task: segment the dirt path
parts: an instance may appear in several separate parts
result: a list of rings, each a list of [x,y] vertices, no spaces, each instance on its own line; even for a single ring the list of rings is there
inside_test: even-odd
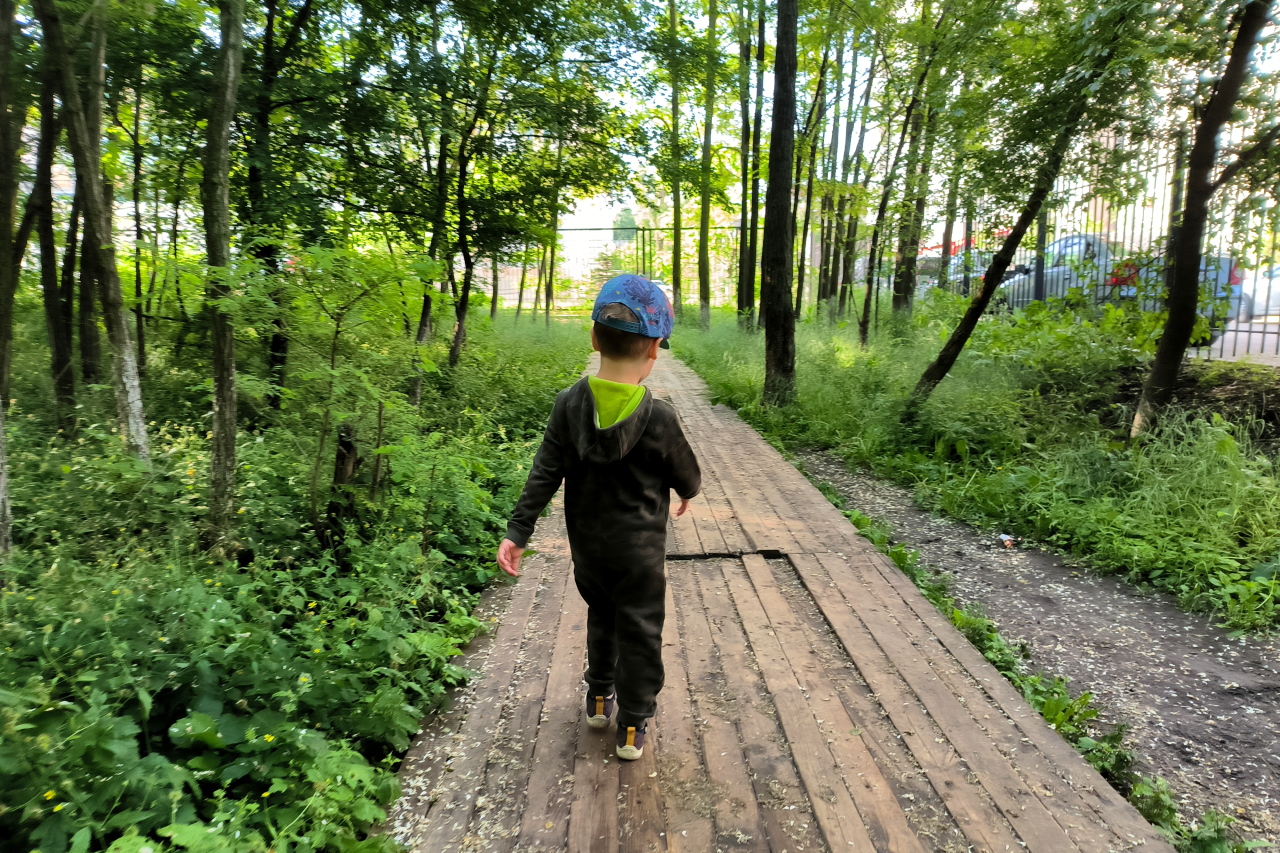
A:
[[[860,511],[889,525],[894,539],[920,551],[925,564],[950,576],[952,590],[962,603],[980,605],[1010,641],[1024,640],[1030,646],[1032,667],[1071,679],[1076,690],[1088,690],[1098,698],[1106,722],[1127,722],[1141,773],[1163,775],[1178,793],[1185,815],[1197,816],[1209,807],[1237,818],[1242,836],[1280,843],[1280,642],[1277,638],[1233,637],[1204,616],[1182,612],[1166,595],[1143,595],[1116,578],[1099,576],[1057,554],[1028,546],[1010,550],[1001,547],[996,534],[929,514],[914,504],[911,490],[848,471],[840,460],[825,454],[803,454],[800,460],[811,474],[829,482]]]

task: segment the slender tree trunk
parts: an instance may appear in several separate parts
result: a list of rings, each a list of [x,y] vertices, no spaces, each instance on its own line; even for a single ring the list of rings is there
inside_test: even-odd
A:
[[[95,238],[91,219],[86,215],[83,219],[83,237],[80,247],[80,268],[78,297],[79,307],[78,324],[82,379],[87,384],[98,384],[101,379],[101,343],[98,322],[97,291],[98,267]],[[83,186],[85,178],[77,174],[75,196],[83,209]]]
[[[14,34],[17,28],[15,3],[11,0],[0,0],[0,340],[6,347],[12,335],[13,303],[19,272],[16,256],[14,235],[20,156],[21,131],[25,123],[26,104],[16,103],[14,98],[13,57]],[[7,391],[0,401],[0,560],[8,560],[12,545],[12,518],[9,491],[5,420],[8,404]],[[6,379],[9,366],[6,352],[0,367],[4,372],[0,379]]]
[[[936,118],[936,113],[931,111],[928,120],[924,122],[922,112],[916,115],[923,127],[920,132],[923,137],[923,150],[912,173],[913,177],[908,183],[910,196],[904,212],[903,227],[900,233],[898,260],[895,276],[894,302],[895,310],[911,311],[916,285],[919,247],[927,198]]]
[[[79,194],[74,192],[64,243],[63,258],[61,266],[60,301],[61,322],[66,330],[66,334],[71,345],[70,358],[74,364],[74,345],[76,282],[76,265],[79,248],[80,211]],[[74,365],[68,368],[72,371],[72,382],[74,383]]]
[[[229,189],[231,123],[234,118],[244,50],[244,0],[219,0],[221,44],[214,76],[215,88],[206,126],[206,139],[201,190],[209,272],[209,292],[212,318],[213,398],[210,521],[214,535],[224,543],[229,541],[234,529],[237,420],[237,402],[234,329],[221,301],[230,295],[230,245],[231,231]]]
[[[515,316],[515,320],[518,321],[521,314],[529,264],[528,263],[528,252],[530,248],[528,241],[526,239],[521,255],[521,276],[518,289],[518,296]]]
[[[70,432],[74,423],[75,404],[72,331],[69,324],[65,324],[59,282],[59,268],[55,238],[52,187],[52,171],[55,152],[61,132],[56,111],[55,96],[57,81],[57,70],[50,56],[46,55],[41,64],[40,114],[41,118],[35,182],[33,188],[38,208],[36,219],[40,259],[42,292],[51,353],[51,370],[54,388],[58,425],[61,430]]]
[[[764,400],[766,405],[787,405],[795,399],[795,368],[794,317],[791,309],[792,233],[790,227],[791,168],[794,151],[795,100],[798,0],[778,0],[777,44],[775,50],[773,113],[770,141],[769,171],[770,177],[766,195],[766,217],[762,251],[762,316],[766,332]]]
[[[748,291],[754,284],[750,278],[751,264],[749,258],[750,244],[748,232],[750,189],[750,147],[752,134],[750,88],[751,38],[746,4],[739,0],[738,11],[739,64],[738,71],[740,114],[739,158],[741,203],[740,207],[738,269],[736,303],[739,325],[745,325],[748,315]]]
[[[253,252],[271,275],[279,271],[281,247],[276,239],[279,225],[275,208],[277,191],[272,148],[272,117],[277,105],[276,88],[281,76],[299,45],[314,10],[314,0],[304,0],[282,34],[279,0],[265,0],[265,24],[263,28],[256,96],[251,105],[246,191],[249,203],[249,219],[257,240]],[[267,397],[269,408],[279,409],[283,402],[290,342],[288,334],[287,310],[282,294],[276,294],[277,308],[267,350],[267,374],[272,388]]]
[[[755,93],[755,109],[752,127],[751,192],[746,305],[748,327],[754,324],[757,261],[758,257],[761,167],[760,169],[763,108],[764,68],[765,48],[765,0],[758,0],[757,39]]]
[[[833,113],[830,123],[831,138],[823,159],[823,188],[821,201],[819,266],[815,296],[815,311],[825,310],[829,307],[827,303],[831,294],[830,287],[834,243],[832,236],[834,225],[835,206],[832,191],[837,160],[844,79],[844,46],[843,37],[837,45],[835,90],[832,100]]]
[[[699,282],[699,321],[702,328],[708,328],[710,319],[711,281],[709,235],[711,212],[711,142],[714,120],[716,78],[719,62],[719,54],[716,31],[718,7],[717,0],[709,0],[708,25],[707,35],[709,43],[705,85],[704,120],[700,183],[700,214],[698,260]]]
[[[69,127],[69,141],[77,173],[84,177],[84,204],[87,219],[92,222],[103,285],[100,289],[105,317],[114,347],[113,376],[124,435],[131,452],[143,461],[149,463],[150,453],[137,363],[125,314],[112,237],[110,206],[101,180],[100,164],[94,155],[95,147],[92,142],[81,101],[73,53],[68,50],[63,38],[60,20],[52,0],[34,0],[33,5],[44,29],[45,48],[58,57],[61,73],[61,92],[64,115]]]
[[[668,0],[669,35],[672,54],[669,72],[671,89],[671,125],[670,154],[673,166],[672,181],[673,215],[673,227],[672,282],[673,308],[677,319],[683,315],[683,299],[681,269],[682,261],[682,148],[680,136],[680,70],[677,52],[679,41],[678,16],[676,0]]]
[[[458,212],[458,242],[464,264],[464,279],[462,289],[455,308],[456,327],[448,358],[449,367],[456,367],[466,338],[466,325],[470,294],[474,278],[475,260],[470,243],[471,218],[469,202],[466,193],[469,166],[474,145],[473,135],[478,124],[485,119],[491,83],[498,59],[498,50],[495,46],[493,55],[489,62],[469,128],[460,136],[458,159],[458,177],[456,203]]]
[[[1220,184],[1213,179],[1220,133],[1235,108],[1248,72],[1250,57],[1268,17],[1273,0],[1251,0],[1244,8],[1225,69],[1200,117],[1188,159],[1185,198],[1173,258],[1173,268],[1167,301],[1167,318],[1132,425],[1131,435],[1135,437],[1144,431],[1172,398],[1196,321],[1202,259],[1202,248],[1211,198]]]
[[[954,248],[954,228],[958,214],[959,187],[964,165],[964,158],[962,154],[957,157],[949,183],[945,207],[945,220],[942,244],[942,254],[937,284],[938,288],[947,289],[949,284],[950,270]]]
[[[798,250],[800,257],[797,265],[794,314],[797,319],[802,316],[805,274],[810,255],[807,245],[808,241],[812,206],[817,148],[816,141],[811,139],[809,143],[809,151],[804,206],[804,213]]]
[[[499,287],[498,260],[496,253],[490,258],[491,268],[491,298],[489,316],[491,321],[496,320]]]
[[[134,266],[135,328],[138,368],[145,375],[146,363],[146,352],[141,257],[141,249],[144,238],[141,204],[142,172],[142,161],[141,122],[143,75],[140,67],[136,88],[133,108],[132,149],[132,194],[134,229]]]
[[[894,265],[892,306],[895,313],[910,310],[913,296],[911,288],[914,277],[915,255],[910,253],[910,241],[915,228],[916,197],[918,192],[923,165],[921,161],[921,150],[925,123],[924,108],[916,110],[912,120],[901,200],[896,259]],[[906,271],[909,263],[911,267],[911,272]]]

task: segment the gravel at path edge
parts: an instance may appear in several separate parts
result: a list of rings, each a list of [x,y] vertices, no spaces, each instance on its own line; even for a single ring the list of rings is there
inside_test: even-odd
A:
[[[1088,691],[1095,695],[1103,723],[1128,723],[1140,773],[1165,777],[1176,792],[1185,818],[1194,818],[1211,808],[1236,818],[1241,836],[1280,844],[1280,640],[1276,637],[1233,637],[1206,615],[1182,612],[1167,595],[1143,593],[1117,578],[1099,575],[1068,558],[1029,544],[1006,550],[995,531],[988,532],[926,512],[914,503],[911,490],[847,469],[839,458],[824,453],[801,453],[798,460],[812,476],[827,481],[855,508],[888,526],[894,539],[919,551],[926,566],[947,575],[958,602],[985,611],[1009,642],[1025,641],[1031,650],[1031,668],[1070,679],[1073,693]]]

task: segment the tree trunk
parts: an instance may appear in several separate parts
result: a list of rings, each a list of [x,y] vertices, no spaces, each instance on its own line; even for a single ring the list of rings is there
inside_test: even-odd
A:
[[[931,111],[927,121],[923,117],[923,112],[916,114],[922,126],[923,150],[912,173],[914,177],[908,184],[910,196],[905,200],[909,203],[904,212],[904,226],[900,234],[897,266],[895,273],[894,310],[911,311],[916,287],[918,255],[930,177],[930,163],[932,156],[936,113]]]
[[[796,277],[794,316],[798,318],[802,316],[805,273],[810,255],[807,244],[809,235],[817,149],[816,139],[810,139],[809,144],[809,154],[807,166],[807,176],[804,205],[804,212],[798,251],[800,256],[797,266]]]
[[[19,271],[14,261],[14,225],[18,187],[21,132],[25,122],[25,104],[14,103],[13,48],[15,31],[17,27],[15,3],[11,0],[0,0],[0,342],[11,340],[13,316],[12,309]],[[7,395],[0,402],[0,560],[7,560],[12,546],[12,519],[9,492],[5,419],[8,403]],[[7,378],[8,357],[0,366]]]
[[[958,213],[958,206],[959,188],[964,162],[963,153],[956,160],[949,185],[945,206],[945,220],[942,243],[942,254],[937,286],[943,289],[948,289],[950,268],[954,249],[953,244],[954,227]]]
[[[790,227],[791,166],[794,155],[795,100],[798,0],[778,0],[777,44],[775,51],[773,111],[770,141],[769,170],[770,178],[766,195],[766,217],[762,250],[761,309],[766,334],[764,404],[775,406],[790,404],[795,397],[795,366],[794,319],[791,308],[792,234]]]
[[[469,127],[460,137],[458,159],[458,170],[456,203],[458,212],[458,242],[464,263],[464,282],[455,309],[456,327],[448,358],[449,367],[457,366],[466,336],[466,325],[470,294],[474,278],[475,260],[470,244],[471,216],[466,190],[468,171],[474,145],[473,135],[477,126],[485,117],[491,83],[498,60],[498,50],[495,46]]]
[[[105,193],[100,170],[80,97],[73,52],[68,50],[63,38],[60,19],[52,0],[34,0],[33,5],[44,29],[45,48],[58,58],[61,74],[61,91],[64,115],[69,127],[69,141],[77,173],[85,178],[83,199],[87,220],[93,223],[94,240],[102,283],[100,290],[106,320],[115,351],[113,362],[113,376],[124,436],[131,452],[144,462],[149,463],[150,453],[138,369],[128,324],[126,320],[112,237],[110,203]]]
[[[698,260],[699,282],[699,321],[702,328],[707,328],[710,322],[711,278],[709,236],[711,209],[711,142],[714,120],[716,77],[719,61],[716,33],[718,7],[717,0],[709,0],[707,39],[709,43],[705,85],[704,120],[700,183],[700,214]]]
[[[738,71],[740,114],[739,156],[741,201],[739,222],[738,271],[736,294],[736,307],[740,326],[746,323],[748,307],[747,296],[748,290],[753,287],[753,282],[748,276],[750,272],[748,225],[749,220],[751,117],[750,82],[751,44],[750,30],[745,3],[739,0],[738,15],[739,62]]]
[[[765,51],[765,0],[759,0],[758,5],[755,93],[755,108],[752,129],[751,182],[751,194],[746,302],[747,326],[751,327],[754,322],[759,229],[761,168],[760,163],[763,110],[764,65]]]
[[[98,322],[97,294],[98,290],[98,263],[96,249],[96,240],[90,218],[86,214],[83,218],[83,235],[80,247],[80,269],[78,298],[79,308],[78,321],[79,341],[82,379],[87,384],[98,384],[101,380],[101,343]],[[75,193],[76,203],[83,209],[83,186],[85,178],[77,174]]]
[[[50,56],[46,55],[41,64],[40,115],[40,135],[37,155],[35,183],[32,190],[37,203],[36,226],[39,246],[42,290],[51,355],[51,370],[54,388],[58,427],[69,434],[73,426],[75,405],[72,331],[65,319],[59,282],[59,266],[55,239],[52,188],[52,170],[55,152],[61,132],[56,111],[55,96],[57,81],[57,70]]]
[[[851,148],[851,135],[854,109],[851,100],[846,122],[845,160],[841,179],[846,186],[846,193],[842,198],[842,207],[836,216],[841,228],[837,237],[841,241],[839,278],[838,317],[846,316],[850,285],[853,278],[859,215],[856,206],[851,206],[847,218],[844,209],[851,177],[852,186],[858,184],[869,113],[869,107],[875,75],[878,64],[878,39],[872,51],[867,82],[859,124],[859,131],[856,146]],[[850,93],[851,99],[856,88],[851,80]],[[856,79],[857,64],[855,60],[854,75]]]
[[[257,233],[253,252],[270,274],[278,272],[280,264],[280,245],[273,239],[279,223],[274,209],[276,192],[272,148],[272,117],[277,105],[275,91],[281,75],[301,41],[302,35],[314,11],[314,0],[304,0],[290,22],[281,44],[279,0],[266,0],[257,91],[251,107],[246,188],[249,204],[249,223]],[[282,405],[290,343],[287,328],[287,306],[278,303],[272,331],[268,341],[267,371],[271,389],[266,401],[271,409],[279,409]]]
[[[669,72],[671,89],[671,125],[670,154],[673,166],[672,179],[673,219],[672,289],[674,313],[677,319],[683,315],[683,301],[681,271],[682,256],[682,189],[681,185],[682,149],[680,136],[679,73],[680,69],[677,54],[679,36],[676,0],[668,0],[669,35],[672,53]]]
[[[529,243],[526,239],[521,255],[521,276],[518,288],[518,292],[517,305],[515,315],[515,320],[518,321],[522,310],[524,294],[526,285],[528,269],[528,259]]]
[[[923,139],[925,122],[924,109],[917,109],[912,120],[900,208],[898,242],[894,268],[892,306],[895,313],[910,310],[913,295],[912,288],[914,277],[915,256],[909,252],[912,234],[915,230],[916,199],[923,167],[920,151]]]
[[[489,315],[491,322],[496,320],[499,287],[498,260],[496,254],[490,258],[491,266],[491,299]]]
[[[1244,9],[1225,69],[1200,117],[1188,159],[1185,197],[1176,246],[1172,256],[1173,268],[1167,301],[1167,318],[1132,425],[1131,437],[1143,432],[1172,397],[1196,321],[1201,272],[1202,248],[1210,201],[1218,185],[1212,179],[1217,156],[1219,134],[1234,110],[1247,74],[1251,53],[1266,22],[1273,0],[1251,0]]]
[[[229,296],[231,222],[229,204],[230,132],[235,113],[244,49],[244,0],[219,0],[221,43],[214,78],[216,85],[207,121],[201,193],[209,270],[209,294],[212,313],[213,405],[212,429],[210,522],[214,536],[223,543],[229,542],[235,523],[235,499],[237,404],[234,328],[220,300]]]
[[[136,88],[133,109],[132,150],[132,182],[131,191],[133,207],[134,231],[134,298],[135,332],[139,373],[145,374],[146,364],[146,354],[141,255],[141,249],[144,238],[141,203],[142,167],[141,121],[143,74],[140,67]]]

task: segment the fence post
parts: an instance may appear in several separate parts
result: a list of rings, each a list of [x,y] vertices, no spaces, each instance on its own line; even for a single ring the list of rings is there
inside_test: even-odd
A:
[[[1047,211],[1042,210],[1037,219],[1036,247],[1034,277],[1034,283],[1033,300],[1041,302],[1046,301],[1045,263],[1045,247],[1047,227]]]

